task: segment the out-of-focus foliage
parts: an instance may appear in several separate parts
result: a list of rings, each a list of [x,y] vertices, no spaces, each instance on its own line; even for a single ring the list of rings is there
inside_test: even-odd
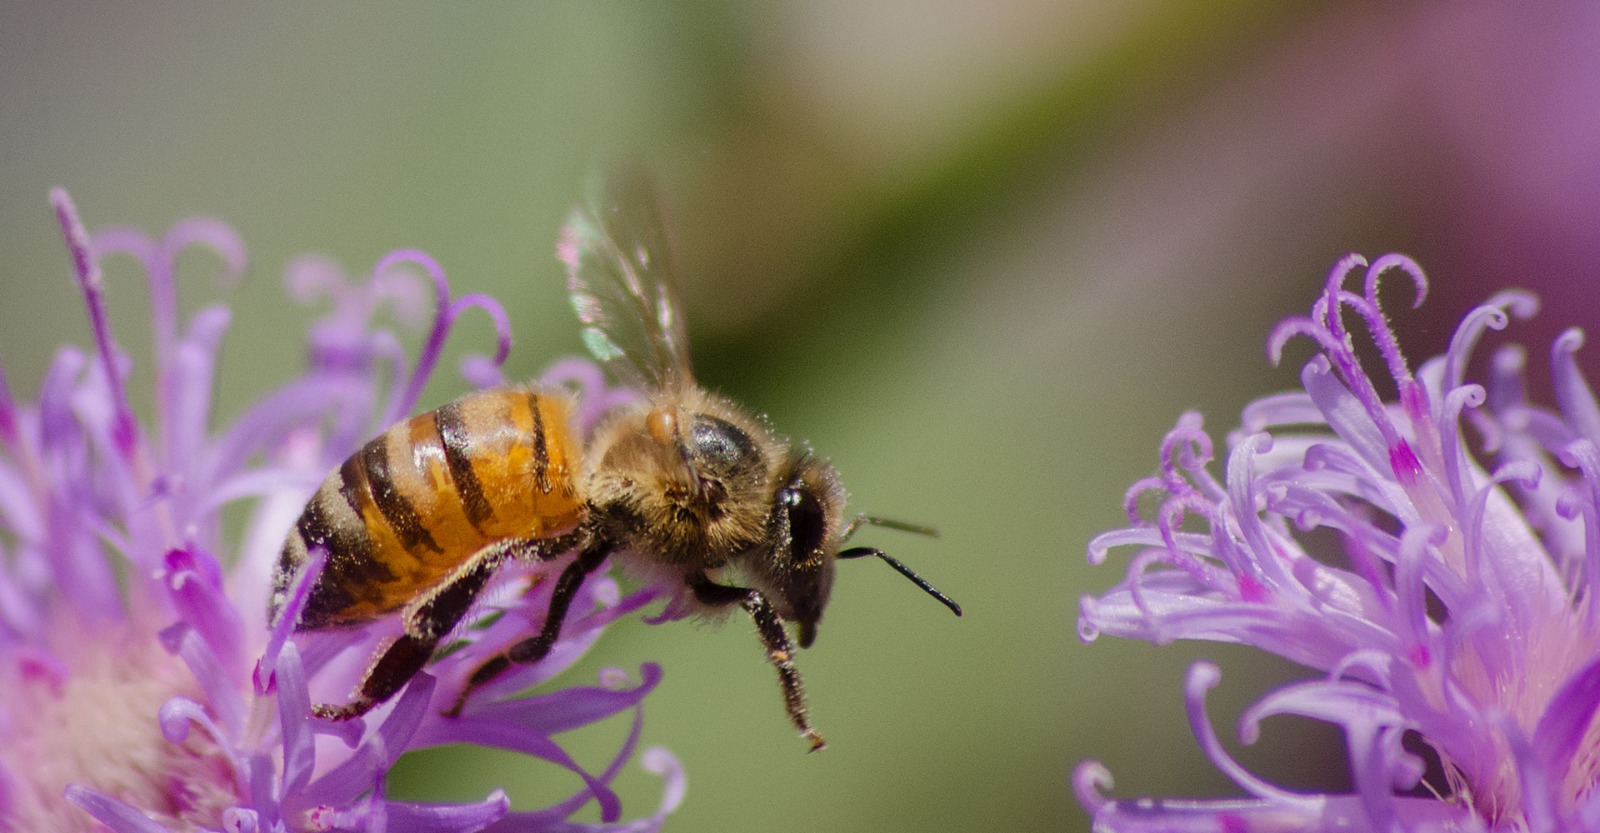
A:
[[[613,628],[594,661],[628,667],[659,659],[667,676],[649,705],[646,741],[671,746],[688,768],[689,799],[672,824],[683,830],[1085,829],[1065,780],[1076,760],[1093,756],[1132,779],[1119,793],[1227,794],[1232,788],[1203,765],[1183,721],[1178,683],[1195,652],[1222,660],[1227,680],[1212,702],[1220,722],[1289,671],[1222,649],[1153,652],[1133,644],[1077,644],[1076,598],[1115,579],[1083,565],[1083,542],[1119,521],[1121,488],[1156,466],[1156,441],[1185,407],[1222,415],[1293,377],[1262,372],[1262,344],[1272,321],[1303,309],[1340,252],[1407,251],[1432,273],[1436,298],[1396,323],[1416,356],[1437,352],[1458,314],[1494,287],[1520,282],[1550,299],[1549,327],[1596,316],[1592,221],[1600,173],[1593,156],[1596,12],[1559,2],[1536,21],[1493,3],[908,2],[871,3],[503,4],[466,9],[378,4],[169,5],[153,9],[80,2],[0,3],[0,352],[17,388],[32,389],[54,344],[87,338],[44,196],[49,185],[70,186],[88,223],[156,226],[197,211],[228,218],[255,247],[220,391],[225,412],[290,371],[283,333],[304,323],[269,282],[298,251],[332,252],[356,271],[398,245],[427,248],[462,291],[493,292],[509,309],[517,339],[512,365],[526,374],[579,345],[552,252],[557,226],[591,174],[622,158],[657,169],[675,217],[697,368],[706,384],[751,403],[836,462],[860,509],[940,526],[938,541],[872,530],[861,538],[906,560],[968,608],[957,621],[880,565],[847,562],[816,646],[799,657],[829,750],[809,757],[784,721],[777,691],[747,624]],[[447,750],[415,756],[391,789],[420,798],[525,790],[506,761]],[[1264,741],[1240,754],[1293,758],[1268,770],[1324,786],[1338,762],[1299,754],[1313,728],[1269,725]],[[111,298],[124,344],[139,344],[142,296],[111,264]],[[441,372],[424,403],[435,406],[461,389]],[[1547,343],[1540,323],[1517,340]]]

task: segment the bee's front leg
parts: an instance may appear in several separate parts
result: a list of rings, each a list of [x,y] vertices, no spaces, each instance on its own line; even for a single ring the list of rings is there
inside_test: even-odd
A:
[[[690,582],[690,587],[700,603],[718,607],[737,603],[750,615],[757,629],[768,659],[777,672],[782,689],[787,713],[792,723],[811,746],[810,751],[817,751],[826,747],[823,737],[811,726],[801,677],[793,662],[793,649],[781,617],[762,593],[754,589],[717,584],[702,574]]]

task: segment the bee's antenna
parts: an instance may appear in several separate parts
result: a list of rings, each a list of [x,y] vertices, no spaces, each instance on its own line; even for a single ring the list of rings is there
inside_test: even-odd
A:
[[[856,547],[839,552],[837,558],[848,559],[871,556],[879,558],[952,611],[957,616],[962,616],[962,609],[957,603],[942,593],[900,561],[875,548],[869,547]],[[913,530],[920,531],[925,528],[914,527],[907,531]],[[856,525],[853,521],[851,529]]]
[[[938,538],[938,532],[935,528],[861,513],[855,516],[840,532],[840,541],[844,542],[849,540],[861,525],[870,525],[931,537]]]

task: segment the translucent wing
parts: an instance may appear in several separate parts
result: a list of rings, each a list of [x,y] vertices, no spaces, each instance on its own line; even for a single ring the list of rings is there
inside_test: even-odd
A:
[[[583,326],[582,337],[589,352],[623,381],[655,389],[674,390],[692,381],[685,331],[677,303],[668,241],[656,193],[643,173],[629,172],[613,177],[591,205],[574,208],[562,230],[557,247],[558,257],[567,266],[569,298]]]

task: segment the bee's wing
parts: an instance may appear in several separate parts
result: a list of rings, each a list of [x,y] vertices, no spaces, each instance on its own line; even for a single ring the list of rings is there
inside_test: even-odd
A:
[[[598,198],[572,211],[558,241],[558,256],[567,267],[569,298],[583,326],[582,335],[587,350],[624,382],[643,385],[650,390],[670,390],[688,384],[692,379],[684,327],[676,298],[670,248],[657,196],[647,177],[638,172],[629,171],[612,177]]]

